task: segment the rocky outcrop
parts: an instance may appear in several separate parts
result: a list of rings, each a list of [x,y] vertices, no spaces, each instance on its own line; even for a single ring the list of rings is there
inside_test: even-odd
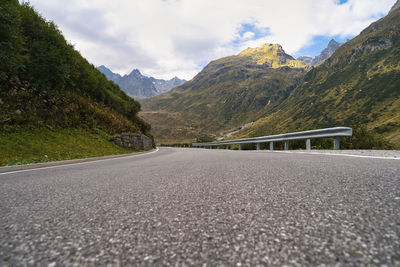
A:
[[[398,0],[393,6],[389,12],[390,13],[391,13],[400,8],[400,0]]]
[[[120,136],[117,136],[113,138],[113,143],[114,143],[119,146],[136,150],[147,150],[153,148],[154,146],[152,139],[142,134],[128,133],[124,133]]]

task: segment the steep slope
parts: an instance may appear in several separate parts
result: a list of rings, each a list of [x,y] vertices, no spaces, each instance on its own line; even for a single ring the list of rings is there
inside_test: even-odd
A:
[[[158,79],[142,75],[138,69],[134,69],[129,75],[122,76],[118,74],[113,72],[109,69],[103,65],[97,68],[106,76],[108,80],[112,81],[119,85],[121,89],[125,92],[130,96],[137,99],[142,99],[158,95],[167,92],[176,87],[186,82],[185,80],[182,80],[177,77],[175,77],[169,80]]]
[[[6,157],[3,148],[12,144],[12,140],[23,140],[29,143],[22,144],[22,149],[41,152],[41,148],[47,145],[42,142],[36,142],[39,130],[57,132],[59,138],[74,133],[78,135],[95,135],[101,139],[104,146],[113,148],[106,153],[119,153],[118,149],[106,140],[114,134],[125,132],[137,132],[149,135],[150,126],[137,116],[140,106],[138,102],[129,97],[112,82],[108,81],[95,67],[87,62],[73,47],[67,43],[55,24],[46,21],[27,4],[21,4],[16,0],[1,1],[0,8],[0,75],[0,133],[1,157]],[[69,158],[70,147],[56,147],[59,158]],[[99,141],[93,138],[94,149],[88,155],[104,154],[99,146]],[[78,141],[74,144],[67,144],[78,151],[79,147],[90,146],[90,142],[83,144]],[[41,154],[42,160],[52,159]]]
[[[355,38],[345,43],[328,59],[323,63],[309,72],[300,86],[296,88],[287,100],[278,107],[268,116],[257,121],[250,127],[240,132],[237,136],[255,136],[299,130],[342,125],[348,126],[358,121],[396,145],[400,147],[400,11],[398,1],[395,6],[387,16],[373,23]]]
[[[268,111],[282,102],[302,79],[306,71],[306,65],[299,61],[295,60],[284,52],[281,46],[267,44],[255,49],[248,49],[236,56],[227,57],[211,62],[197,75],[190,81],[181,86],[176,88],[169,92],[152,98],[141,100],[143,111],[140,115],[154,125],[153,132],[159,142],[191,141],[196,138],[206,135],[215,134],[235,128],[264,116]]]

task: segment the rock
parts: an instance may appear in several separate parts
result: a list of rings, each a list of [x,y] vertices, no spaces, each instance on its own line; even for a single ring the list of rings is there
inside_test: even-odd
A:
[[[341,44],[341,43],[336,42],[333,38],[329,43],[327,47],[322,51],[320,55],[316,56],[312,61],[312,65],[315,66],[321,63],[327,59],[338,49]]]
[[[400,9],[400,0],[398,0],[393,6],[389,12],[390,13],[391,13],[398,9],[399,7]]]
[[[113,138],[112,142],[119,146],[133,149],[138,150],[145,150],[153,148],[154,146],[153,140],[146,136],[142,134],[132,133],[124,133],[120,136],[117,136]]]

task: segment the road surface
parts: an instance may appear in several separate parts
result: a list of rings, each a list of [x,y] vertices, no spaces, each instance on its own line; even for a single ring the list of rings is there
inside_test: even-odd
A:
[[[160,148],[159,152],[122,158],[0,174],[0,266],[27,265],[139,265],[143,266],[164,265],[254,266],[259,265],[364,265],[400,265],[400,160],[312,154],[285,153],[262,151],[234,151],[198,149]]]

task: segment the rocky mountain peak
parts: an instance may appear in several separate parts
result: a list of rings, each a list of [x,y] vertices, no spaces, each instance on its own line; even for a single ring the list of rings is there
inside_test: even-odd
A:
[[[327,46],[328,49],[334,47],[332,48],[336,48],[341,45],[340,44],[340,43],[336,41],[333,39],[332,38],[328,44],[328,48]]]
[[[294,68],[303,68],[306,66],[303,62],[296,60],[291,56],[285,53],[281,45],[277,44],[265,44],[261,46],[256,48],[248,48],[240,53],[238,57],[248,57],[258,65],[268,65],[273,68],[278,68],[286,66]]]
[[[129,75],[127,76],[142,76],[141,72],[137,69],[133,69]]]
[[[331,39],[327,47],[323,50],[322,50],[321,54],[315,57],[314,59],[306,56],[300,57],[297,59],[308,65],[314,66],[318,65],[324,61],[328,58],[340,47],[341,43],[338,42],[333,39]]]
[[[99,70],[105,75],[107,79],[113,81],[113,82],[117,82],[121,77],[119,74],[115,73],[113,73],[110,69],[109,70],[106,66],[102,65],[98,67],[98,71]]]
[[[322,50],[321,54],[317,56],[313,59],[312,64],[313,66],[318,65],[327,59],[338,49],[341,44],[341,43],[336,42],[333,38],[328,44],[327,48],[326,48],[323,50]]]
[[[267,56],[271,58],[278,56],[282,56],[286,55],[281,45],[277,44],[265,44],[261,46],[256,48],[248,48],[240,53],[239,56],[252,56],[250,57],[258,56],[263,57]]]

